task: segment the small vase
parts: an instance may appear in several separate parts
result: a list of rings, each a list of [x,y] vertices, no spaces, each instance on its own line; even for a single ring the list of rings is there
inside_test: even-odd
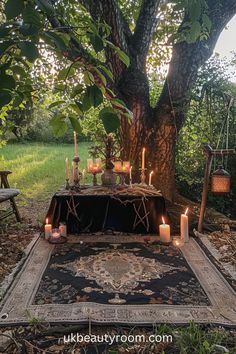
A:
[[[112,186],[116,185],[116,176],[113,171],[114,170],[108,169],[104,170],[104,171],[101,176],[102,185],[105,186]]]

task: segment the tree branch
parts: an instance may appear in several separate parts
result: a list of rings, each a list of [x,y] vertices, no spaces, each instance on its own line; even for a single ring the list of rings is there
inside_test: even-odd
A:
[[[172,57],[169,66],[168,74],[160,97],[155,109],[156,117],[159,117],[163,114],[169,113],[168,114],[172,115],[172,120],[178,130],[182,127],[184,120],[185,110],[190,102],[190,93],[197,76],[198,70],[201,66],[212,54],[217,41],[221,32],[236,12],[236,0],[208,0],[208,4],[209,10],[208,15],[212,23],[211,32],[210,30],[209,37],[205,40],[197,40],[196,42],[189,44],[186,42],[176,43],[173,48]]]
[[[148,53],[149,48],[152,38],[152,36],[156,28],[158,21],[157,15],[159,6],[162,0],[143,0],[139,16],[136,25],[134,33],[132,40],[132,45],[134,53],[137,55],[137,61],[140,68],[145,66],[145,60]]]

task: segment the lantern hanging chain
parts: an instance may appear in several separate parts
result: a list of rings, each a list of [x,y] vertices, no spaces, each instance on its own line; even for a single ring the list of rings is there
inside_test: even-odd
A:
[[[234,103],[234,98],[231,96],[229,101],[227,105],[227,114],[222,124],[219,136],[216,147],[216,149],[218,149],[222,139],[222,148],[224,145],[224,133],[226,136],[225,148],[228,149],[229,145],[229,132],[230,114],[230,110]],[[225,160],[225,168],[227,168],[228,162],[228,155],[226,155]],[[224,167],[224,157],[223,153],[221,153],[222,164]],[[216,168],[216,156],[214,156],[214,171]]]

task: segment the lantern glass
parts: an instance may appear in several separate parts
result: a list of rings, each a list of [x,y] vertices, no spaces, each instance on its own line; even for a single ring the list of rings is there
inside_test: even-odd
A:
[[[214,193],[229,193],[230,191],[230,182],[231,178],[229,173],[228,172],[224,170],[222,166],[218,166],[220,167],[212,174],[211,179],[211,191]]]

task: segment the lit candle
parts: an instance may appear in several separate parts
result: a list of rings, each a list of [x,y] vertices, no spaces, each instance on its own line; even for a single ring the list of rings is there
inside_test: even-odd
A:
[[[65,168],[66,180],[69,179],[69,167],[68,162],[69,164],[68,159],[69,158],[66,158],[65,163]]]
[[[149,186],[153,185],[152,184],[152,176],[154,172],[155,171],[151,171],[149,175]]]
[[[51,238],[52,232],[52,225],[48,223],[48,221],[49,223],[48,218],[46,218],[46,223],[44,228],[45,230],[45,239],[48,240],[49,238],[50,236]]]
[[[162,219],[163,224],[159,225],[160,241],[164,243],[169,243],[171,239],[170,238],[170,225],[166,224],[163,216]]]
[[[77,138],[76,132],[74,130],[74,154],[77,158],[78,154],[78,151]]]
[[[188,214],[188,207],[183,215],[182,213],[181,216],[180,228],[181,234],[181,240],[185,242],[188,242],[189,240],[189,232],[188,221],[188,217],[187,212]]]
[[[130,184],[132,187],[132,168],[134,167],[130,166],[129,176],[130,180]]]
[[[123,171],[129,173],[130,169],[130,161],[124,161],[123,164]]]
[[[115,172],[121,172],[122,170],[122,162],[120,161],[115,161],[114,164],[114,168]]]
[[[72,184],[74,181],[74,163],[72,160],[72,167],[71,180]]]
[[[142,167],[140,168],[145,169],[145,148],[143,148],[142,151]]]

